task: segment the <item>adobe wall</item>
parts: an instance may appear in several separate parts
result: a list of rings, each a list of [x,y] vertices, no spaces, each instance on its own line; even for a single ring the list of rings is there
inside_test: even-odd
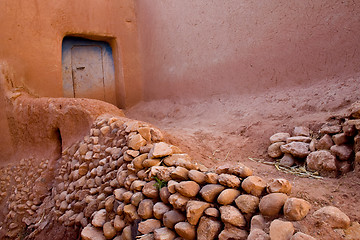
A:
[[[145,99],[188,97],[204,97],[220,93],[246,93],[256,91],[262,91],[274,86],[290,86],[294,84],[310,84],[314,81],[352,74],[359,71],[360,63],[360,52],[358,48],[360,41],[360,3],[356,1],[316,0],[292,1],[264,0],[219,0],[213,1],[201,0],[164,1],[160,0],[146,1],[136,0],[137,17],[142,49],[142,62],[144,78]]]
[[[85,2],[68,0],[48,1],[31,0],[25,1],[15,0],[0,1],[0,30],[1,34],[0,43],[0,59],[8,62],[10,67],[14,69],[16,86],[23,86],[36,95],[44,97],[63,97],[62,87],[61,58],[62,38],[67,35],[77,35],[92,38],[97,35],[100,40],[108,41],[113,48],[118,94],[117,105],[121,107],[134,104],[141,99],[141,80],[140,76],[136,24],[133,0],[120,1],[114,0],[103,1],[91,0]]]

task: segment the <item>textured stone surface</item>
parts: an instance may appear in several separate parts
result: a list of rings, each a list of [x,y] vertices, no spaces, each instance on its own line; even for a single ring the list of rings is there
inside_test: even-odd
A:
[[[281,142],[286,142],[286,139],[290,137],[290,134],[288,133],[283,133],[279,132],[281,133],[277,133],[273,134],[270,138],[270,142],[272,143]]]
[[[147,219],[147,220],[140,222],[138,226],[138,231],[143,234],[147,234],[152,232],[156,229],[160,228],[161,226],[161,222],[159,220],[155,219]]]
[[[220,194],[217,199],[217,202],[222,205],[227,205],[232,203],[235,199],[236,198],[240,195],[240,191],[235,189],[224,189]]]
[[[206,185],[200,190],[200,194],[203,199],[208,202],[213,202],[215,199],[220,193],[222,191],[226,188],[225,187],[221,185],[215,184],[209,184],[207,185]]]
[[[246,240],[248,236],[248,233],[244,230],[231,225],[232,224],[225,224],[225,226],[224,230],[220,232],[219,236],[219,240]]]
[[[270,240],[270,236],[262,230],[260,229],[254,228],[256,229],[251,230],[249,235],[247,239],[248,240]]]
[[[267,185],[267,192],[270,193],[281,193],[290,194],[291,192],[291,188],[292,188],[291,184],[288,180],[280,178],[276,179],[274,179],[268,182]]]
[[[202,216],[204,217],[201,217],[197,230],[197,240],[213,240],[217,237],[221,230],[221,223],[208,217]]]
[[[350,218],[338,208],[331,206],[326,206],[314,212],[313,215],[316,218],[320,221],[327,224],[333,228],[342,228],[347,229],[350,225]]]
[[[239,227],[243,227],[246,225],[246,221],[244,217],[241,213],[236,207],[232,206],[222,206],[218,209],[220,210],[221,220],[226,223],[229,223],[235,226]]]
[[[260,200],[259,207],[261,214],[265,216],[269,216],[274,217],[278,215],[282,209],[283,206],[288,198],[289,197],[285,194],[281,193],[272,193],[265,196]]]
[[[243,194],[236,198],[235,202],[237,206],[241,211],[243,213],[253,213],[258,209],[259,203],[259,198],[255,196],[246,194]]]
[[[229,174],[220,174],[219,177],[218,181],[221,185],[226,186],[230,188],[238,188],[240,185],[240,180],[237,176]]]
[[[308,143],[298,142],[292,142],[281,146],[280,148],[283,153],[288,153],[294,156],[295,157],[301,158],[305,158],[310,152],[309,149],[309,145]]]
[[[317,239],[309,235],[305,234],[301,232],[298,232],[294,234],[290,239],[291,240],[315,240]]]
[[[336,163],[336,158],[329,151],[321,150],[310,153],[306,160],[307,168],[310,170],[322,172],[333,172],[337,170]]]
[[[277,219],[273,221],[272,221],[270,225],[270,229],[269,234],[271,239],[284,240],[288,240],[291,238],[295,231],[292,223],[291,222],[283,221]]]
[[[187,220],[190,224],[194,225],[198,225],[197,224],[205,209],[209,207],[210,205],[209,203],[198,201],[189,201],[186,206],[186,214]]]
[[[261,178],[257,176],[250,176],[243,180],[243,181],[241,185],[242,188],[248,193],[255,196],[260,196],[263,192],[266,186],[266,182]]]
[[[171,240],[175,239],[176,235],[173,231],[165,227],[161,228],[159,228],[155,230],[154,231],[154,240]]]
[[[181,212],[177,210],[173,210],[166,212],[163,216],[163,222],[164,226],[168,228],[173,229],[176,223],[184,221],[186,219],[185,215]]]
[[[81,235],[82,239],[87,240],[104,240],[106,239],[101,230],[90,225],[88,225],[81,231]]]
[[[187,240],[192,240],[196,239],[196,230],[195,226],[192,225],[187,222],[180,222],[175,225],[175,229],[176,233],[182,237]]]
[[[287,219],[294,221],[298,221],[303,219],[308,213],[311,208],[311,204],[305,200],[297,198],[289,198],[285,203],[283,208],[284,210],[284,214]]]
[[[200,190],[200,186],[194,181],[183,181],[179,183],[175,186],[176,191],[180,193],[182,195],[188,197],[195,197],[198,193]]]
[[[267,151],[269,156],[273,158],[278,158],[282,156],[283,155],[283,151],[280,148],[281,146],[285,144],[285,142],[277,142],[273,143],[269,146]]]

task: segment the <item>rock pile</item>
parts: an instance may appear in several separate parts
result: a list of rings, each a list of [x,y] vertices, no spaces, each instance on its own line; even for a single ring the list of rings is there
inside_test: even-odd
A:
[[[83,141],[63,151],[63,155],[56,188],[53,194],[54,202],[54,210],[60,222],[67,226],[82,226],[81,237],[86,240],[101,239],[134,239],[136,235],[140,239],[170,240],[175,239],[270,239],[271,235],[284,234],[290,238],[295,232],[292,222],[303,219],[308,213],[311,207],[307,201],[290,197],[291,185],[286,179],[274,179],[268,182],[257,176],[252,176],[252,170],[239,163],[230,166],[223,165],[210,172],[204,165],[194,163],[187,154],[181,152],[179,148],[163,141],[162,133],[157,129],[147,124],[122,118],[111,118],[98,120],[91,129],[90,135],[85,137]],[[282,216],[286,221],[276,219]]]
[[[310,203],[302,199],[290,197],[292,185],[285,179],[274,179],[267,181],[261,177],[252,175],[252,170],[241,163],[219,166],[213,170],[207,169],[204,165],[193,162],[188,155],[175,146],[166,143],[160,130],[145,123],[120,117],[103,117],[94,122],[89,134],[81,141],[64,150],[60,159],[56,162],[45,160],[37,164],[33,161],[22,160],[17,166],[9,166],[1,168],[0,184],[1,200],[7,202],[7,212],[0,229],[0,238],[8,239],[33,237],[52,222],[59,223],[71,228],[80,229],[82,240],[114,239],[119,240],[144,239],[166,240],[177,239],[221,240],[230,239],[314,239],[310,236],[300,232],[294,228],[293,221],[303,220],[311,208]],[[348,228],[350,220],[334,209],[326,209],[315,213],[320,222],[330,222],[331,226]],[[288,140],[290,136],[283,137],[278,134],[274,138]],[[23,231],[31,229],[31,234]]]
[[[337,118],[325,123],[318,131],[312,131],[308,128],[303,126],[294,128],[292,135],[288,133],[276,133],[270,137],[271,144],[268,149],[268,154],[271,158],[278,159],[283,166],[290,167],[296,164],[305,165],[308,170],[319,172],[321,175],[334,177],[340,174],[346,173],[350,171],[354,168],[359,169],[360,159],[360,103],[356,103],[350,109],[350,114],[346,117]]]

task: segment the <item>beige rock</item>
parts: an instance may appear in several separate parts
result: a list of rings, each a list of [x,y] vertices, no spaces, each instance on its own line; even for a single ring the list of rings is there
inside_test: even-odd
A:
[[[295,157],[301,158],[305,158],[310,152],[309,149],[309,145],[308,143],[298,142],[293,142],[280,146],[281,151],[284,153],[288,153],[294,156]]]
[[[116,231],[114,227],[111,222],[106,222],[103,226],[103,232],[106,239],[111,239],[116,235]]]
[[[185,215],[181,212],[177,210],[173,210],[166,212],[163,216],[163,222],[164,226],[168,228],[173,229],[176,223],[181,222],[185,220],[187,220],[186,219]]]
[[[182,195],[188,197],[195,197],[198,193],[200,190],[200,186],[194,181],[183,181],[179,183],[175,186],[176,191]]]
[[[153,166],[152,168],[151,166],[150,175],[151,177],[155,177],[156,176],[159,180],[167,182],[171,180],[171,174],[175,169],[175,167],[156,166]]]
[[[298,232],[294,234],[290,239],[291,240],[316,240],[315,238],[309,235],[305,234],[301,232]]]
[[[145,159],[147,159],[148,155],[147,153],[143,153],[145,154],[141,154],[140,156],[135,157],[132,161],[133,164],[136,169],[142,169],[143,167],[143,165],[142,164]]]
[[[146,182],[141,180],[135,180],[131,183],[130,188],[130,190],[133,191],[141,191],[144,186],[145,186]]]
[[[245,194],[238,196],[235,201],[236,204],[239,209],[244,213],[254,213],[258,208],[260,199],[256,196]]]
[[[150,150],[149,155],[150,158],[161,158],[172,154],[173,152],[171,145],[168,144],[164,142],[158,142],[160,143],[155,143],[152,149]]]
[[[255,196],[260,196],[263,192],[266,186],[266,182],[261,178],[257,176],[250,176],[243,180],[243,181],[241,185],[242,188],[248,193]]]
[[[175,228],[176,233],[182,237],[183,238],[187,240],[194,240],[196,237],[196,231],[195,226],[193,226],[187,222],[180,222],[176,224],[174,228]]]
[[[200,194],[203,199],[208,202],[213,202],[218,196],[225,188],[224,186],[216,184],[210,184],[203,186],[201,190],[200,189]]]
[[[197,224],[205,209],[206,209],[211,206],[210,205],[209,203],[198,201],[191,200],[190,202],[189,200],[186,206],[186,213],[187,221],[192,225],[197,225]]]
[[[190,170],[188,173],[188,177],[192,180],[198,183],[199,184],[204,184],[206,182],[205,179],[205,175],[206,177],[205,173],[201,172],[197,170]]]
[[[124,214],[132,220],[140,219],[140,217],[137,212],[137,210],[135,206],[131,204],[127,204],[129,205],[125,205],[123,210]]]
[[[295,142],[299,142],[310,143],[312,139],[312,138],[304,136],[297,136],[293,137],[289,137],[286,141],[286,143]]]
[[[310,135],[310,129],[308,127],[302,126],[298,126],[294,128],[293,132],[293,136],[302,136],[309,137]]]
[[[156,229],[161,228],[161,222],[159,220],[155,219],[148,219],[145,221],[143,221],[139,223],[138,227],[138,231],[143,234],[147,234],[152,232]]]
[[[103,136],[107,135],[110,131],[111,130],[109,126],[105,126],[101,128],[100,127],[100,132],[101,132]]]
[[[311,204],[305,200],[297,198],[290,198],[286,200],[286,201],[283,208],[285,217],[290,220],[297,221],[299,221],[303,219],[308,213],[311,207]]]
[[[133,240],[132,236],[132,232],[130,224],[129,226],[126,226],[123,230],[121,236],[121,238],[119,239],[124,240]]]
[[[144,199],[144,194],[143,196],[142,192],[137,192],[133,194],[131,198],[131,204],[135,206],[138,206],[143,199]]]
[[[220,174],[219,177],[218,182],[222,185],[232,188],[238,188],[240,185],[240,179],[236,176],[229,174]]]
[[[217,173],[209,172],[207,173],[206,173],[205,177],[205,181],[210,184],[216,184],[218,181],[219,175]]]
[[[217,237],[221,230],[221,223],[208,217],[202,216],[204,217],[201,217],[197,230],[197,240],[213,240]]]
[[[221,220],[226,223],[229,223],[235,226],[239,227],[243,227],[246,225],[246,221],[244,217],[241,213],[236,207],[227,205],[229,206],[222,206],[219,208],[221,216]]]
[[[339,160],[344,161],[346,161],[350,159],[353,153],[351,146],[345,145],[337,146],[339,145],[335,145],[331,147],[330,150],[333,155],[337,156]]]
[[[332,139],[330,135],[326,134],[324,136],[320,138],[320,140],[316,142],[315,146],[317,150],[329,150],[334,144]]]
[[[177,181],[171,180],[170,180],[167,185],[168,191],[171,193],[176,193],[176,191],[175,187],[178,183]]]
[[[273,158],[278,158],[282,156],[283,154],[283,153],[280,148],[281,146],[285,144],[285,142],[277,142],[273,143],[269,146],[267,151],[269,156]]]
[[[176,193],[172,195],[168,198],[170,204],[176,209],[182,209],[180,210],[184,211],[187,203],[190,199],[189,198],[184,196],[179,193]]]
[[[107,214],[105,209],[102,209],[100,210],[95,213],[91,223],[92,223],[93,226],[97,227],[101,227],[105,224],[106,220],[106,216]]]
[[[148,219],[152,217],[153,215],[153,207],[154,205],[152,200],[148,199],[145,199],[141,201],[139,205],[138,210],[137,212],[139,216],[143,219]]]
[[[153,213],[154,217],[158,219],[162,219],[164,214],[169,211],[170,211],[171,208],[167,205],[161,202],[158,202],[154,204],[153,209]]]
[[[89,224],[81,231],[81,235],[82,239],[87,240],[104,240],[106,239],[101,230],[92,226]]]
[[[105,201],[105,208],[107,212],[112,212],[114,207],[114,203],[115,199],[114,196],[109,196]]]
[[[331,134],[335,134],[340,132],[341,130],[341,125],[337,124],[330,123],[326,123],[321,127],[320,132],[320,133]]]
[[[252,230],[251,230],[249,235],[247,239],[248,240],[270,240],[270,236],[262,230],[257,228],[256,228]]]
[[[78,150],[79,150],[80,155],[85,155],[88,150],[88,147],[86,143],[82,143],[84,144],[81,144]]]
[[[156,181],[152,180],[154,181],[151,181],[146,184],[145,185],[142,190],[142,192],[146,197],[151,198],[157,198],[159,195],[159,190],[156,186]]]
[[[204,211],[205,215],[217,218],[220,216],[220,213],[218,209],[216,208],[210,207],[212,208],[208,208]]]
[[[289,195],[291,192],[291,188],[292,188],[291,184],[288,180],[280,178],[276,179],[274,179],[268,182],[267,185],[267,192],[270,193],[284,193]]]
[[[344,238],[347,240],[360,240],[360,224],[357,222],[353,222],[350,227],[345,230],[346,237]]]
[[[295,163],[295,159],[291,154],[285,153],[283,157],[281,158],[279,163],[281,166],[290,167],[294,165]]]
[[[174,154],[165,158],[164,158],[163,162],[168,166],[178,166],[178,163],[184,161],[191,161],[191,159],[189,155],[187,154]],[[181,166],[184,167],[186,166]]]
[[[130,136],[128,142],[128,147],[133,149],[136,150],[140,150],[140,147],[145,146],[147,142],[146,141],[140,134],[137,134]]]
[[[339,146],[344,144],[348,142],[348,138],[345,133],[338,133],[340,134],[333,135],[332,138],[335,144]]]
[[[336,163],[336,158],[329,152],[325,150],[319,150],[321,151],[316,151],[309,154],[306,160],[307,167],[309,170],[318,171],[321,173],[334,172],[338,171],[337,170]]]
[[[283,221],[277,219],[273,221],[272,221],[270,225],[270,237],[271,239],[284,240],[288,240],[291,238],[295,231],[292,223],[291,222]]]
[[[179,167],[176,167],[174,171],[170,174],[171,178],[175,180],[181,180],[179,181],[187,180],[188,178],[188,174],[189,170],[183,167],[177,166]]]
[[[125,222],[123,219],[121,219],[119,215],[116,215],[114,221],[114,227],[116,231],[122,231],[122,230],[125,226],[126,223]]]
[[[220,194],[217,199],[217,202],[222,205],[228,205],[232,203],[235,199],[236,198],[240,195],[240,191],[235,189],[224,189]]]
[[[147,142],[151,141],[151,138],[150,127],[142,127],[138,129],[139,134],[147,141],[149,141]]]
[[[231,225],[232,224],[225,224],[225,228],[224,229],[219,235],[219,240],[246,240],[248,236],[248,233],[244,230]]]
[[[250,226],[250,230],[253,231],[255,229],[259,229],[264,230],[266,227],[266,223],[264,217],[261,215],[256,215],[251,218]]]
[[[325,223],[329,225],[330,227],[335,228],[341,228],[345,229],[349,227],[350,225],[350,220],[348,216],[339,209],[335,207],[331,206],[326,206],[314,212],[313,215],[316,218],[320,221]]]
[[[288,133],[283,133],[279,132],[281,133],[277,133],[273,134],[270,138],[270,142],[272,143],[281,142],[286,142],[286,139],[290,137],[290,134]]]
[[[168,228],[164,227],[163,228],[159,228],[154,230],[154,240],[171,240],[175,239],[176,235],[175,233]]]
[[[149,168],[155,166],[159,166],[161,161],[159,158],[148,158],[150,159],[146,159],[142,162],[142,166],[145,168]]]
[[[281,193],[272,193],[265,196],[260,200],[259,207],[260,211],[262,215],[267,216],[273,217],[277,216],[280,212],[284,204],[288,198],[289,197],[285,194]]]

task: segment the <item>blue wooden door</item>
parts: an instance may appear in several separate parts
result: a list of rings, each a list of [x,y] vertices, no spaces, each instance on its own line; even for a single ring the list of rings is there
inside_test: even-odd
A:
[[[104,42],[88,40],[80,38],[65,38],[63,42],[62,57],[63,91],[65,97],[88,98],[96,99],[116,104],[114,66],[111,48],[108,43]]]

